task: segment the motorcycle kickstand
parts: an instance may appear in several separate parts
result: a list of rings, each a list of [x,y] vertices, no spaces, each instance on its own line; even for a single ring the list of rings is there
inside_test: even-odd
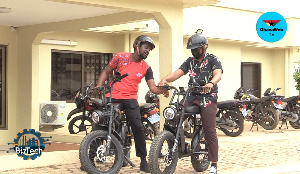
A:
[[[286,120],[285,120],[283,121],[282,122],[282,123],[280,127],[279,126],[280,131],[282,127],[285,122],[286,126],[287,130],[288,129],[288,125]]]
[[[258,127],[257,122],[253,122],[253,123],[250,130],[251,131],[253,132],[252,129],[254,126],[254,124],[257,128],[257,132],[258,131]]]
[[[135,166],[125,154],[124,156],[125,160],[133,167],[135,167]]]

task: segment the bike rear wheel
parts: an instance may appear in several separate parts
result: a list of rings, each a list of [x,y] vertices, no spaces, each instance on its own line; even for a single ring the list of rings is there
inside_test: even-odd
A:
[[[86,131],[86,134],[91,132],[92,130],[92,124],[93,122],[91,118],[87,116],[80,115],[78,116],[77,116],[73,118],[72,119],[69,123],[68,128],[70,134],[78,134],[79,132]],[[82,118],[84,119],[82,124]]]
[[[224,132],[227,136],[234,137],[238,136],[243,132],[244,128],[244,119],[242,115],[241,114],[234,111],[229,111],[225,113],[225,118],[230,120],[234,122],[236,124],[235,128],[231,130],[229,129],[224,128],[220,128],[220,130]]]
[[[167,131],[163,131],[157,135],[154,139],[151,145],[149,155],[149,161],[150,173],[155,174],[165,174],[174,173],[175,170],[177,165],[178,159],[178,149],[177,147],[173,156],[172,155],[172,149],[174,144],[175,138],[175,137],[171,132]]]
[[[297,120],[294,122],[289,121],[289,124],[295,129],[300,129],[300,107],[295,106],[293,110],[293,114],[294,113],[298,115],[298,120]]]
[[[276,128],[278,124],[279,120],[279,117],[277,112],[275,108],[268,106],[263,109],[264,115],[264,117],[258,121],[258,124],[264,128],[264,129],[268,130],[272,130]]]
[[[108,155],[104,154],[106,153],[106,148],[107,138],[108,132],[104,131],[94,131],[84,137],[80,145],[79,154],[80,162],[86,172],[94,174],[96,173],[111,174],[113,174],[118,173],[122,166],[123,160],[123,152],[122,147],[120,143],[114,135],[111,135],[111,141],[109,153]]]

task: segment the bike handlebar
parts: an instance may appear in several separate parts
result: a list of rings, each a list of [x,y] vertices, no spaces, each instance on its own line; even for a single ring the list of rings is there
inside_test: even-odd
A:
[[[181,91],[180,89],[180,92],[184,92],[197,90],[202,90],[206,87],[202,86],[200,86],[190,85],[186,91],[184,91],[183,87],[178,87],[182,89]],[[163,89],[169,90],[173,89],[178,92],[179,92],[179,90],[174,86],[165,85],[163,86],[155,86],[159,88],[165,88]],[[199,92],[201,93],[203,91]]]

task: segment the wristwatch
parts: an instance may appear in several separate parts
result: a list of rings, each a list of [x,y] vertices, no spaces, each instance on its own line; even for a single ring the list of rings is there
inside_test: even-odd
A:
[[[213,83],[211,84],[215,85],[214,82],[210,81],[207,83]]]

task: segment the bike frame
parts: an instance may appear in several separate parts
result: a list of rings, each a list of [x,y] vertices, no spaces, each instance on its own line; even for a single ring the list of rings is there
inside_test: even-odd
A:
[[[179,106],[182,105],[183,107],[187,99],[188,94],[190,94],[192,90],[191,88],[188,88],[186,92],[184,92],[183,87],[180,91],[176,88],[172,86],[167,86],[171,89],[175,89],[174,90],[173,94],[169,103],[169,107],[170,106],[172,105],[176,107],[178,111],[182,111],[179,117],[179,121],[177,125],[177,127],[175,131],[174,130],[170,125],[166,123],[164,124],[164,128],[175,135],[175,141],[172,150],[172,156],[174,156],[175,151],[176,153],[176,148],[180,145],[181,150],[180,152],[184,151],[185,145],[185,139],[184,132],[182,128],[182,124],[185,116],[188,115],[192,115],[192,113],[185,113],[185,108]],[[194,129],[194,135],[192,139],[191,146],[191,152],[194,153],[203,153],[207,154],[207,152],[193,152],[193,150],[200,142],[200,137],[203,132],[203,128],[200,124],[198,127],[197,125],[196,132]],[[179,105],[179,97],[180,95],[184,95],[183,103]],[[177,98],[177,102],[173,103],[175,96],[179,96]],[[193,120],[194,122],[194,126],[196,122],[196,117],[195,116]],[[186,156],[188,155],[183,155],[182,153],[178,155],[181,157]],[[181,143],[179,144],[179,140]]]

